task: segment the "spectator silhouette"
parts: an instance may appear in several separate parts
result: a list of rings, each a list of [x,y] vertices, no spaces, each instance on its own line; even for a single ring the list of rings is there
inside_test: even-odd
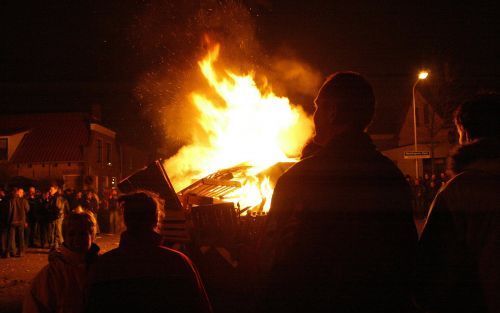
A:
[[[371,85],[361,75],[351,72],[340,72],[329,77],[321,88],[315,102],[316,109],[314,117],[316,131],[314,142],[324,147],[320,151],[296,164],[281,176],[276,186],[261,247],[262,255],[260,259],[264,271],[269,270],[266,294],[263,306],[267,312],[407,312],[412,310],[410,287],[417,239],[417,235],[412,216],[411,191],[403,175],[390,160],[379,154],[365,130],[373,117],[375,100]]]
[[[9,257],[8,242],[9,237],[10,219],[11,213],[10,200],[7,196],[4,190],[0,188],[0,257],[5,258]]]
[[[27,236],[25,236],[29,247],[35,247],[35,240],[39,238],[39,223],[37,219],[39,213],[39,209],[41,205],[41,198],[37,194],[35,187],[31,186],[28,191],[27,200],[29,204],[30,209],[28,213],[27,220],[28,221]]]
[[[10,207],[11,216],[9,221],[10,225],[9,230],[9,242],[8,249],[11,256],[19,257],[23,256],[25,247],[24,232],[25,228],[28,226],[27,221],[27,216],[30,208],[28,201],[24,197],[24,190],[21,188],[15,188],[12,192],[12,196],[9,203]]]
[[[157,204],[151,197],[144,193],[136,193],[120,197],[119,201],[123,207],[125,224],[127,229],[121,236],[119,247],[101,256],[92,269],[87,312],[144,312],[210,312],[211,308],[200,277],[190,260],[180,252],[160,246],[161,237],[154,230],[157,224]]]
[[[456,175],[447,182],[438,193],[433,203],[425,226],[419,242],[417,300],[425,310],[433,312],[500,312],[500,192],[500,124],[498,119],[500,115],[500,95],[492,95],[479,96],[460,105],[455,114],[455,123],[459,136],[459,147],[451,156],[451,169]]]

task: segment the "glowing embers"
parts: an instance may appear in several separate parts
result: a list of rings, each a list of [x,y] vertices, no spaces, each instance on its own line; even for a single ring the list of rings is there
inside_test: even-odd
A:
[[[252,213],[267,212],[269,209],[275,182],[280,175],[294,163],[292,162],[280,162],[257,174],[250,174],[254,168],[247,165],[238,166],[213,173],[189,186],[180,192],[181,198],[185,207],[195,205],[204,205],[216,203],[231,202],[242,212]]]

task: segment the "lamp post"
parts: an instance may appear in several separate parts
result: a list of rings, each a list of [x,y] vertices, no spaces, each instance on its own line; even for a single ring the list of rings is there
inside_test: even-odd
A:
[[[415,90],[417,85],[420,81],[425,79],[428,77],[429,73],[426,71],[423,71],[419,72],[418,77],[414,84],[413,83],[412,94],[413,113],[414,125],[414,152],[418,151],[417,130],[416,106],[415,97]],[[418,164],[418,158],[416,158],[415,161],[415,170],[416,172],[415,179],[418,179],[419,175]]]

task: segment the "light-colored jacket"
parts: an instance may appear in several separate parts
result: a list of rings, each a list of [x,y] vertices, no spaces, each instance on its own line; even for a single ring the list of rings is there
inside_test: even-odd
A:
[[[49,255],[49,264],[42,269],[33,280],[30,288],[24,299],[23,308],[23,313],[47,312],[62,313],[81,313],[84,308],[84,294],[87,282],[88,265],[86,261],[88,257],[71,251],[62,245],[60,249],[52,251]]]

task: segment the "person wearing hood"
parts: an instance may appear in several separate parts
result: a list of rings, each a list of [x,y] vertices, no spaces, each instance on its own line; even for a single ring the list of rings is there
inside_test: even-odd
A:
[[[96,235],[96,221],[92,214],[87,212],[73,212],[66,216],[63,222],[62,227],[64,243],[57,249],[52,250],[49,255],[49,264],[42,269],[33,280],[30,288],[24,299],[23,308],[24,313],[52,312],[57,313],[80,313],[84,310],[85,289],[87,282],[89,265],[96,259],[99,250],[98,246],[93,243]]]
[[[500,128],[500,94],[490,94],[479,96],[460,105],[455,113],[455,123],[459,136],[459,146],[450,158],[451,171],[456,175],[448,181],[438,193],[430,208],[430,212],[420,239],[418,249],[416,299],[423,309],[430,312],[490,312],[500,312]]]

